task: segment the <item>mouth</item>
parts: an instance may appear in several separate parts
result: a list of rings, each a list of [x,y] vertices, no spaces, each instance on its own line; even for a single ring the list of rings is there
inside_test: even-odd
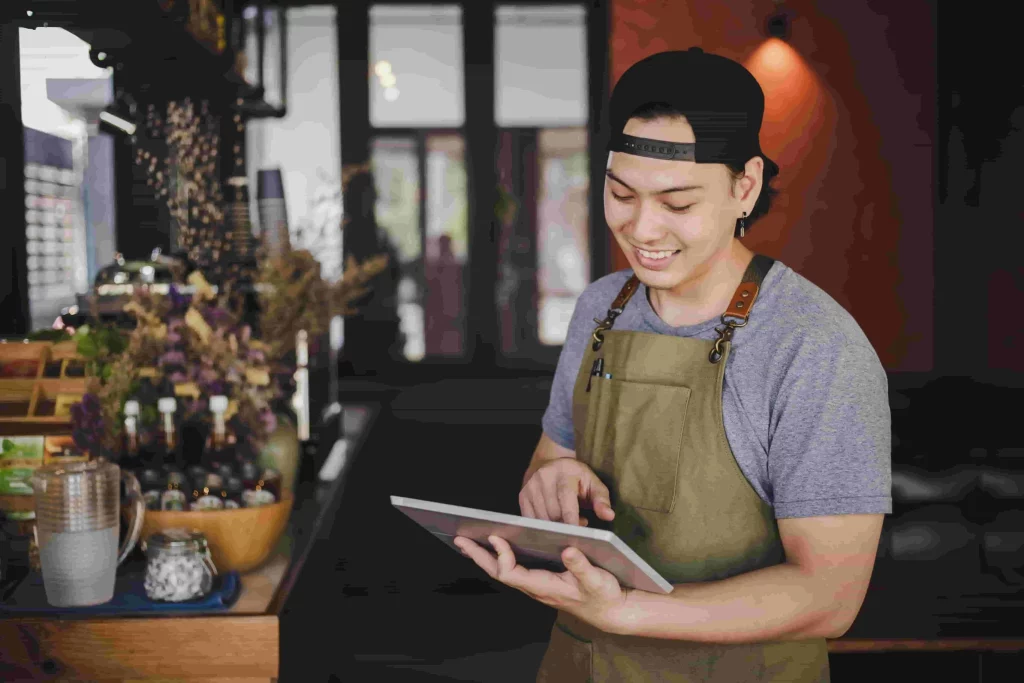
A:
[[[654,251],[642,249],[634,246],[634,252],[638,261],[643,268],[650,270],[661,270],[667,267],[682,250],[662,250]]]

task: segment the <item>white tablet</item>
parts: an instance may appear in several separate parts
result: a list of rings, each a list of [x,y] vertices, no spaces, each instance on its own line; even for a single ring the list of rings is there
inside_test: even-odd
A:
[[[453,540],[457,536],[472,539],[487,548],[491,548],[488,536],[495,535],[506,540],[513,549],[518,563],[529,568],[541,568],[559,572],[566,571],[561,559],[561,552],[568,546],[576,547],[595,565],[614,575],[622,586],[666,594],[672,592],[672,585],[661,576],[611,531],[597,529],[415,499],[391,496],[392,504],[439,539],[458,552]]]

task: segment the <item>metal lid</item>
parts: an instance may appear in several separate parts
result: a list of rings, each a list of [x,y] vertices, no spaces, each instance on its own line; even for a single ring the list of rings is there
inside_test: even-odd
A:
[[[174,397],[163,397],[158,400],[158,411],[162,413],[172,413],[176,411],[177,404]]]
[[[211,397],[210,396],[209,404],[211,411],[218,413],[222,413],[226,411],[228,407],[228,400],[227,396],[221,395],[216,395]]]
[[[147,547],[170,549],[190,549],[203,552],[207,549],[207,541],[205,535],[197,529],[175,528],[169,528],[153,534],[147,539]]]
[[[127,416],[138,416],[140,412],[139,402],[135,400],[129,400],[125,402],[124,409],[124,414]]]

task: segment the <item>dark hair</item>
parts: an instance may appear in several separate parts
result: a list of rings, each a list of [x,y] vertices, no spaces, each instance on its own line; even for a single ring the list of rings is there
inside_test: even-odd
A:
[[[765,164],[763,173],[762,188],[758,198],[746,219],[746,231],[749,232],[753,223],[768,212],[774,199],[779,191],[770,185],[777,175],[777,171]],[[662,102],[653,102],[642,106],[633,112],[630,118],[636,118],[646,121],[662,118],[685,117],[685,114],[669,104]],[[745,172],[743,165],[737,162],[724,163],[734,179],[742,178]],[[739,237],[739,220],[733,234]]]

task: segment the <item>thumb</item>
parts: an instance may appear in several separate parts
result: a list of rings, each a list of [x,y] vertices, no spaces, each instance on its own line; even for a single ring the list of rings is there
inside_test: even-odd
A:
[[[586,496],[589,500],[592,508],[598,517],[606,521],[613,519],[615,514],[611,505],[609,489],[605,485],[592,471],[590,477],[586,479],[587,483],[587,487]]]

